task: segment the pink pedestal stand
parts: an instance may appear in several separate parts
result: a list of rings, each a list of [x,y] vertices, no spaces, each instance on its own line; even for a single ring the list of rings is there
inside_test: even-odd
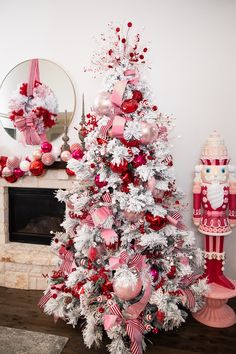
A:
[[[210,290],[206,297],[206,304],[203,309],[196,313],[192,314],[195,319],[200,322],[206,325],[211,327],[222,328],[230,327],[236,323],[236,315],[234,311],[231,307],[227,305],[228,299],[232,298],[236,296],[236,289],[232,290],[225,288],[214,283],[210,284]],[[236,281],[232,281],[235,286],[236,288]]]

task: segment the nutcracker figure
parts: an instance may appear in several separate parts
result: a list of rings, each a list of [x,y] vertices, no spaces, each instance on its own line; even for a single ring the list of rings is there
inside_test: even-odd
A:
[[[205,271],[203,277],[208,277],[208,283],[215,283],[229,289],[235,289],[234,285],[223,273],[225,260],[224,243],[224,237],[232,232],[230,228],[236,225],[236,188],[235,167],[229,165],[229,159],[226,147],[222,138],[217,132],[213,132],[209,137],[202,151],[201,158],[202,165],[196,166],[195,171],[195,175],[193,191],[193,219],[194,223],[198,228],[199,232],[205,235],[204,240],[204,247]]]

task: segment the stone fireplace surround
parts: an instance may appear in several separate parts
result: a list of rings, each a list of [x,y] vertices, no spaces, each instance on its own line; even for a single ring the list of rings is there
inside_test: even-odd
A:
[[[8,188],[14,187],[33,188],[52,188],[56,189],[63,188],[70,188],[74,177],[69,177],[64,170],[48,170],[45,175],[40,177],[28,176],[21,179],[13,184],[8,183],[5,179],[0,178],[0,286],[23,289],[44,290],[47,284],[47,279],[42,276],[42,274],[46,274],[57,267],[58,257],[50,252],[49,246],[33,244],[14,242],[9,242],[8,223]]]

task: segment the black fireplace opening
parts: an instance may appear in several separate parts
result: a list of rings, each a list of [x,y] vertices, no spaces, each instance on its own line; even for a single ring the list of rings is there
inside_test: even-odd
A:
[[[21,242],[25,243],[49,245],[53,236],[49,231],[63,231],[60,225],[64,219],[65,207],[64,203],[60,203],[55,197],[56,189],[38,188],[9,188],[9,240],[13,242]]]

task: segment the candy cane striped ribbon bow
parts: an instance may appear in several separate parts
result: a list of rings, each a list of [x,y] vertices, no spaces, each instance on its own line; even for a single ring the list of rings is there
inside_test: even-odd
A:
[[[110,306],[110,312],[111,314],[104,315],[103,319],[104,323],[104,326],[105,330],[109,330],[113,328],[114,326],[119,325],[123,322],[125,323],[126,327],[127,335],[129,336],[130,340],[130,349],[132,354],[141,354],[143,353],[142,348],[142,334],[145,330],[145,328],[143,324],[137,319],[125,319],[118,305],[117,304]]]
[[[121,252],[121,253],[119,257],[111,257],[109,260],[109,264],[112,269],[116,269],[118,267],[123,264],[127,264],[129,268],[135,268],[140,271],[145,263],[145,256],[138,254],[135,255],[131,258],[126,251]]]

